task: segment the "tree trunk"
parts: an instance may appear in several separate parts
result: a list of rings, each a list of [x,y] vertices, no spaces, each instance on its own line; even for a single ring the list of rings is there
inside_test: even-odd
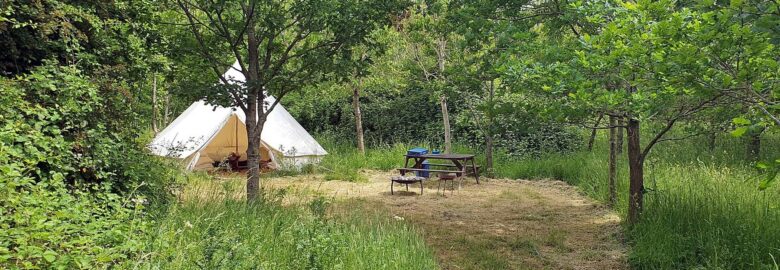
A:
[[[446,62],[447,52],[446,54],[447,41],[445,37],[441,37],[436,39],[437,66],[437,76],[439,80],[445,81],[446,79],[444,73]],[[443,121],[444,128],[445,146],[444,153],[451,154],[451,131],[449,117],[445,95],[441,93],[440,99]]]
[[[360,87],[363,85],[359,83],[357,85],[353,85],[353,108],[355,119],[356,136],[357,142],[357,147],[360,153],[364,155],[365,153],[364,138],[364,134],[362,123],[362,114],[360,108]]]
[[[487,176],[489,177],[493,177],[493,138],[492,134],[486,134],[485,139],[486,152],[485,154],[486,164],[486,168]]]
[[[440,98],[441,107],[443,120],[445,145],[444,153],[448,154],[451,153],[451,131],[450,127],[449,116],[447,106],[446,99],[444,95],[441,95]]]
[[[262,87],[258,85],[259,63],[259,54],[258,49],[259,43],[255,34],[254,27],[247,27],[248,63],[247,83],[251,86],[248,90],[247,109],[245,112],[245,122],[247,129],[248,140],[247,161],[248,171],[246,189],[248,202],[259,201],[262,197],[260,181],[260,156],[261,136],[266,117],[263,107],[264,95]],[[248,25],[254,25],[250,16]]]
[[[152,120],[151,118],[153,132],[156,134],[159,132],[158,126],[157,107],[157,78],[156,74],[153,74],[152,98]]]
[[[248,140],[247,157],[248,174],[247,177],[247,201],[258,201],[262,196],[260,182],[260,149],[261,145],[260,141],[262,130],[259,121],[252,120],[251,124],[247,121]]]
[[[717,131],[713,131],[709,134],[708,139],[708,149],[710,152],[714,151],[716,145],[718,132]]]
[[[763,130],[759,130],[761,131],[749,132],[746,156],[749,161],[756,161],[760,159],[761,137]]]
[[[592,128],[591,134],[589,138],[588,145],[588,151],[592,151],[592,149],[597,133],[597,128],[604,116],[605,115],[601,114],[596,121],[596,122],[593,129]]]
[[[436,51],[437,55],[437,59],[438,77],[443,78],[444,78],[444,73],[445,65],[447,54],[446,52],[447,42],[446,38],[442,37],[437,39],[436,44],[437,47]]]
[[[608,178],[609,200],[609,206],[614,207],[617,203],[616,178],[616,172],[617,152],[618,148],[617,139],[617,132],[620,128],[615,126],[617,125],[617,121],[615,116],[609,116],[610,127],[609,132],[609,139],[610,149],[609,153]]]
[[[495,93],[495,89],[494,80],[491,79],[488,88],[488,97],[489,107],[488,112],[486,116],[487,124],[485,135],[486,153],[486,172],[489,177],[493,177],[493,154],[494,136],[493,138],[494,122],[493,104]]]
[[[644,189],[643,184],[643,163],[644,159],[641,148],[640,141],[640,123],[637,119],[629,118],[627,127],[628,143],[628,156],[630,175],[628,221],[631,225],[636,224],[639,220],[643,204],[643,193]]]
[[[167,94],[165,99],[164,116],[164,125],[166,125],[166,127],[169,123],[170,109],[170,94]]]
[[[617,139],[616,137],[617,143],[617,154],[620,155],[623,153],[623,144],[624,138],[623,140],[624,134],[625,124],[624,117],[620,116],[622,117],[617,117],[617,125],[619,126],[617,129]]]

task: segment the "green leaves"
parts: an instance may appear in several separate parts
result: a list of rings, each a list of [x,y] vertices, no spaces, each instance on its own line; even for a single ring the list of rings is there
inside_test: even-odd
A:
[[[772,182],[774,182],[780,173],[780,159],[778,159],[773,162],[758,162],[756,166],[759,170],[763,172],[763,176],[759,182],[758,186],[759,190],[766,190]]]
[[[105,113],[116,108],[105,102],[106,93],[100,93],[97,86],[73,66],[62,67],[49,63],[36,69],[30,75],[15,79],[0,78],[0,174],[0,248],[0,268],[108,268],[138,251],[138,245],[129,239],[141,236],[146,224],[145,217],[135,214],[144,206],[130,203],[114,193],[131,190],[159,200],[165,199],[165,182],[170,181],[171,171],[149,155],[126,134],[137,136],[137,130],[126,128],[122,119],[112,118]],[[125,129],[124,133],[116,129],[117,125]],[[136,190],[136,185],[143,181],[144,185]]]
[[[57,257],[57,253],[51,250],[46,250],[42,255],[43,258],[49,263],[53,263]]]
[[[749,131],[750,127],[746,125],[751,125],[751,121],[747,119],[741,117],[737,117],[732,120],[732,123],[738,126],[735,130],[731,131],[731,135],[735,137],[741,137],[746,133]]]
[[[749,129],[749,127],[739,127],[734,130],[730,132],[731,135],[735,137],[740,137],[744,135]]]

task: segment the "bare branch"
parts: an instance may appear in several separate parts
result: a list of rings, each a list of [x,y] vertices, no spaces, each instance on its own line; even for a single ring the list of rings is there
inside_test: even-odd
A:
[[[187,18],[192,31],[201,49],[197,51],[202,55],[208,60],[211,65],[211,67],[216,74],[223,83],[228,84],[228,80],[224,77],[222,72],[218,67],[218,62],[212,55],[208,53],[208,49],[200,32],[197,25],[203,25],[198,23],[196,18],[191,12],[187,4],[186,4],[181,0],[176,0],[179,6],[185,14]]]
[[[202,25],[197,20],[190,10],[188,5],[182,0],[176,0],[179,6],[187,17],[191,29],[201,49],[197,51],[210,63],[211,68],[223,84],[227,85],[231,84],[223,74],[223,69],[220,69],[220,62],[216,60],[214,56],[208,53],[208,48],[205,44],[205,42],[198,28],[198,25]],[[241,98],[239,93],[235,93],[231,90],[229,94],[230,94],[238,106],[244,110],[246,110],[246,105]]]
[[[674,125],[678,120],[677,118],[670,120],[662,130],[658,133],[656,135],[650,142],[648,145],[646,145],[640,156],[640,160],[643,161],[654,145],[659,142],[662,138]]]
[[[273,42],[287,30],[292,27],[296,25],[300,22],[300,18],[295,17],[292,22],[286,25],[276,32],[271,34],[268,39],[266,46],[266,49],[264,57],[264,61],[262,70],[264,75],[268,70],[271,65],[272,59]],[[293,40],[286,49],[282,57],[286,58],[291,49],[301,40],[308,36],[310,33],[303,35],[303,33],[299,33]],[[277,72],[273,72],[273,74],[267,79],[273,78]]]
[[[780,119],[779,119],[768,111],[764,106],[760,106],[760,104],[758,107],[760,110],[774,121],[776,125],[780,126]]]

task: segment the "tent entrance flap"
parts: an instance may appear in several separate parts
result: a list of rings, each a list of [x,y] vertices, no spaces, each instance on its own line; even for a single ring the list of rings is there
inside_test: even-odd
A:
[[[242,121],[233,113],[218,132],[200,152],[200,159],[194,168],[206,168],[210,167],[212,163],[224,160],[231,154],[234,153],[240,156],[239,161],[247,161],[247,156],[248,140],[246,127]],[[261,144],[260,151],[262,161],[273,160],[272,153],[265,144]]]

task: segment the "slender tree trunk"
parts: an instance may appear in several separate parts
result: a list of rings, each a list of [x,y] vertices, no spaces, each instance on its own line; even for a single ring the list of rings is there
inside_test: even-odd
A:
[[[169,123],[170,109],[170,94],[167,94],[165,98],[164,113],[164,125],[166,125],[166,127]]]
[[[763,130],[760,131],[750,132],[749,133],[747,147],[746,156],[749,161],[756,161],[760,159],[761,137]]]
[[[486,168],[487,176],[489,177],[493,177],[493,154],[494,140],[492,134],[486,134],[485,138],[486,154],[485,159],[486,157]]]
[[[436,48],[437,58],[438,76],[442,78],[443,78],[444,74],[445,65],[447,54],[446,52],[447,42],[446,38],[442,37],[436,40],[436,42],[437,50]]]
[[[264,95],[262,87],[258,85],[259,63],[258,41],[255,35],[254,27],[247,27],[248,65],[249,72],[247,77],[250,88],[247,95],[248,99],[245,121],[247,128],[248,141],[247,160],[248,171],[246,189],[248,202],[261,200],[262,198],[260,179],[260,158],[261,136],[266,117],[263,107]],[[247,25],[254,25],[251,16]]]
[[[446,79],[444,75],[447,53],[446,54],[447,41],[445,37],[441,37],[436,40],[437,66],[437,76],[439,80],[445,81]],[[447,108],[446,98],[443,93],[440,97],[444,129],[445,145],[444,153],[450,154],[452,149],[451,140],[451,132],[448,109]]]
[[[152,120],[151,118],[153,132],[155,133],[155,134],[159,132],[158,126],[158,122],[157,111],[158,111],[157,104],[157,78],[156,74],[153,74],[152,98]]]
[[[708,149],[710,152],[714,151],[716,145],[718,132],[716,131],[712,131],[708,136]]]
[[[615,116],[609,116],[610,127],[609,132],[609,142],[610,148],[609,154],[608,177],[609,199],[609,206],[614,207],[617,203],[616,178],[617,152],[618,148],[617,139],[617,132],[620,128],[615,126],[617,125],[617,121]]]
[[[602,113],[597,119],[593,129],[592,128],[591,134],[589,138],[588,145],[588,151],[592,151],[593,145],[597,134],[597,130],[599,129],[596,128],[600,123],[604,116]]]
[[[623,144],[624,138],[623,140],[624,134],[625,124],[624,117],[620,116],[622,117],[617,117],[617,124],[620,128],[617,128],[617,136],[616,134],[617,146],[616,152],[619,156],[623,153]]]
[[[363,85],[360,82],[356,85],[353,84],[353,109],[355,118],[355,122],[357,145],[358,149],[361,154],[365,155],[364,137],[364,133],[362,123],[362,114],[360,108],[360,87]]]
[[[643,163],[644,159],[641,148],[640,141],[640,123],[637,119],[629,118],[627,127],[628,143],[628,156],[630,175],[628,221],[631,225],[636,224],[639,220],[643,205],[643,194],[644,188],[643,184],[644,180],[643,176]]]
[[[494,80],[490,80],[490,84],[488,86],[488,101],[490,104],[488,114],[486,115],[487,125],[485,134],[486,152],[486,169],[488,177],[493,177],[493,151],[494,140],[493,135],[494,123],[493,104],[495,92]]]
[[[443,95],[441,95],[440,98],[441,107],[443,120],[444,130],[445,147],[444,152],[448,154],[451,153],[451,130],[450,126],[448,110],[446,101],[446,97]]]

